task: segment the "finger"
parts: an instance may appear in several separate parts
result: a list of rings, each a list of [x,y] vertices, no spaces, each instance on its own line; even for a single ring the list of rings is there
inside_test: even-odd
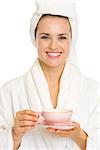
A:
[[[38,117],[39,115],[39,113],[37,112],[35,112],[31,110],[24,110],[20,111],[16,113],[16,117],[21,117],[19,116],[25,114]]]
[[[26,114],[38,117],[39,115],[39,113],[31,110],[24,110],[23,113]]]
[[[57,135],[65,137],[70,137],[72,133],[72,130],[56,130],[55,133]]]
[[[36,126],[37,124],[37,122],[29,121],[20,121],[19,123],[19,127],[27,127]]]
[[[73,120],[72,125],[76,126],[74,127],[76,128],[80,128],[80,124],[78,122],[74,122]]]
[[[36,115],[36,113],[32,111],[29,110],[23,110],[23,111],[20,111],[16,113],[16,117],[15,117],[15,125],[17,123],[17,126],[20,120],[25,120],[25,118],[29,118],[29,120],[31,120],[31,118],[29,117],[29,115],[31,116],[33,121],[35,122],[36,121],[37,122],[37,119],[35,119],[36,116],[37,118],[40,116]],[[28,116],[24,116],[24,115],[28,115]],[[26,120],[28,120],[26,119]],[[26,114],[25,114],[26,113]]]
[[[58,135],[64,135],[68,136],[72,134],[73,130],[72,129],[70,130],[62,130],[50,128],[48,128],[48,131],[54,133]]]
[[[32,126],[20,127],[19,130],[20,133],[24,133],[31,129],[37,128],[36,127],[36,125]]]
[[[46,129],[50,132],[55,132],[56,129],[52,128],[48,128]]]
[[[28,114],[23,114],[19,116],[16,118],[20,121],[24,120],[37,122],[38,120],[39,119],[35,116],[27,115]]]

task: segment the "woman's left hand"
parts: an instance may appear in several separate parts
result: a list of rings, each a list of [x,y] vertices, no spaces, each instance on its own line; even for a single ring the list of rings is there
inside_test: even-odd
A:
[[[73,122],[75,127],[72,129],[69,130],[65,129],[67,130],[62,130],[51,128],[47,128],[48,131],[55,134],[55,135],[65,137],[70,137],[82,150],[86,150],[87,136],[88,136],[81,128],[79,123],[75,122]]]
[[[74,134],[77,134],[81,131],[79,130],[83,130],[80,128],[80,124],[75,122],[73,122],[73,123],[75,127],[73,129],[67,130],[68,129],[64,130],[51,128],[47,128],[48,131],[53,133],[59,136],[68,137],[74,136]]]

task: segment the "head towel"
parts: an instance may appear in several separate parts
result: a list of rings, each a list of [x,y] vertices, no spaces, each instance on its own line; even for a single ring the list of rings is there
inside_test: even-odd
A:
[[[71,25],[72,35],[72,43],[70,49],[70,53],[68,59],[68,61],[72,64],[76,65],[77,63],[76,52],[75,50],[78,33],[78,31],[77,26],[78,28],[77,19],[77,15],[75,7],[75,3],[74,0],[35,0],[36,8],[34,14],[32,16],[31,20],[30,33],[32,42],[36,48],[35,41],[35,29],[39,20],[43,14],[59,15],[63,16],[68,17]]]

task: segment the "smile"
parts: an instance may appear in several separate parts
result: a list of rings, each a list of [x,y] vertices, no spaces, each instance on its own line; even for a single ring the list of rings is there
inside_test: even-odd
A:
[[[47,56],[50,58],[57,58],[61,56],[62,52],[46,52]]]

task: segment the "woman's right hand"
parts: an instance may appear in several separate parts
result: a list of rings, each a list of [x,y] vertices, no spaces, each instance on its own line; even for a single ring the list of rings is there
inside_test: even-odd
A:
[[[40,114],[31,110],[21,110],[23,111],[19,111],[17,112],[14,120],[13,133],[14,134],[19,137],[22,137],[27,131],[36,127],[38,122],[39,115]]]

